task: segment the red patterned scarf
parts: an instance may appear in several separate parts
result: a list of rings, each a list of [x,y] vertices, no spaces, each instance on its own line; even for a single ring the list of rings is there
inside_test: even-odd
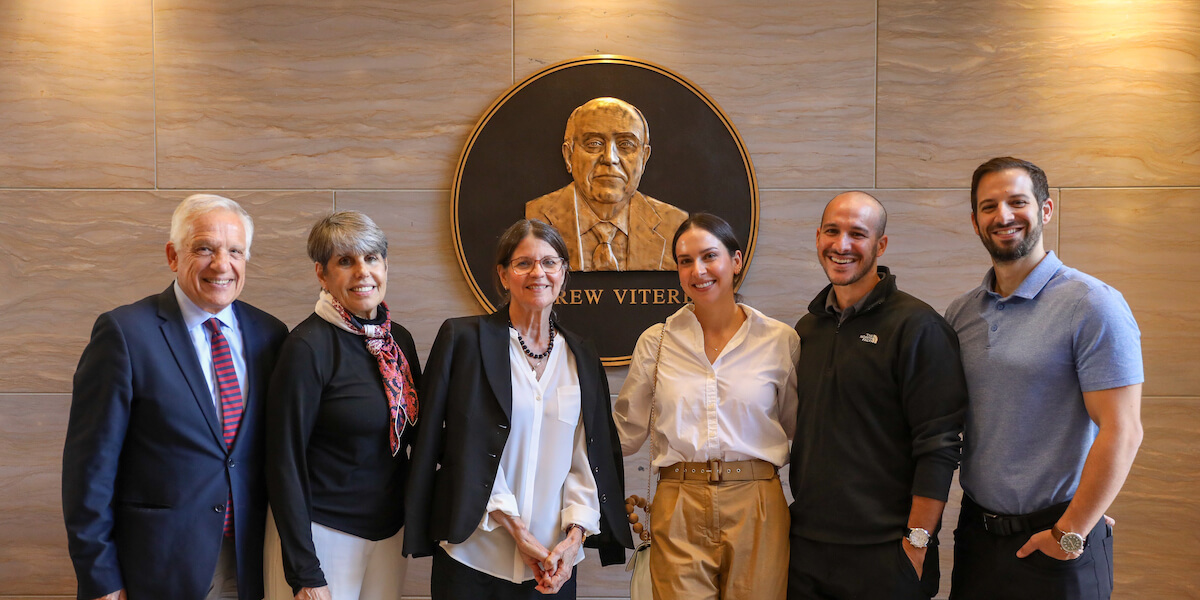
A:
[[[400,439],[406,425],[415,425],[418,414],[418,400],[409,365],[404,354],[399,348],[390,332],[391,323],[386,303],[380,303],[383,319],[381,325],[361,324],[330,294],[322,290],[316,306],[316,313],[330,323],[349,332],[364,336],[367,349],[377,360],[389,405],[390,419],[389,437],[392,455],[396,456],[400,449]]]

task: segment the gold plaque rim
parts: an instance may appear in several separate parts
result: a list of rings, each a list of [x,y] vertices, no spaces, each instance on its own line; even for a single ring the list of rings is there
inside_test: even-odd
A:
[[[458,216],[460,184],[466,161],[476,140],[493,115],[513,96],[532,83],[553,73],[569,68],[591,64],[622,64],[645,68],[663,75],[681,84],[705,102],[719,118],[734,139],[748,176],[751,202],[751,219],[749,236],[745,253],[744,268],[748,271],[752,263],[757,241],[760,207],[757,179],[750,154],[736,126],[716,101],[701,88],[685,77],[661,65],[649,61],[628,56],[611,54],[600,54],[577,57],[552,64],[532,74],[511,86],[488,107],[473,128],[459,156],[451,189],[451,227],[456,258],[472,294],[489,315],[498,309],[487,298],[466,260],[463,248]],[[617,367],[630,365],[631,355],[600,358],[605,367]],[[734,291],[742,285],[740,281]]]

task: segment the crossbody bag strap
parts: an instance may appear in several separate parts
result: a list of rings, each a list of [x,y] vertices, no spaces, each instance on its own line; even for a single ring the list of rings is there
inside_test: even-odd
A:
[[[650,417],[648,432],[650,444],[650,453],[649,460],[650,464],[648,469],[647,488],[646,496],[648,506],[650,502],[653,473],[653,468],[652,464],[656,454],[654,427],[656,419],[656,391],[658,379],[659,365],[663,344],[665,337],[666,323],[664,322],[660,333],[659,342],[656,354],[654,376],[652,382]],[[649,524],[649,513],[647,510],[647,529]]]

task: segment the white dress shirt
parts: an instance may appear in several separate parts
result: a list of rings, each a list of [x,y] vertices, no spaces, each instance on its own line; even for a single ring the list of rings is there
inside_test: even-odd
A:
[[[600,518],[598,491],[588,460],[584,426],[581,420],[581,393],[574,355],[568,348],[564,337],[558,335],[540,381],[530,368],[517,337],[516,330],[510,327],[509,363],[512,388],[512,412],[509,435],[503,451],[490,499],[477,529],[461,544],[440,543],[448,554],[461,563],[498,578],[517,583],[533,579],[534,575],[521,559],[512,536],[488,515],[495,510],[523,520],[534,537],[549,550],[565,538],[564,529],[571,524],[580,524],[588,535],[598,534]],[[581,562],[585,555],[580,551],[573,564]]]
[[[196,305],[182,290],[177,282],[174,285],[175,295],[180,308],[185,327],[195,349],[211,395],[218,423],[223,421],[219,388],[216,379],[211,347],[211,332],[204,324],[208,319],[216,317],[221,324],[221,331],[229,344],[238,381],[243,398],[247,397],[247,381],[243,339],[232,304],[215,314],[209,313]]]
[[[665,326],[655,397],[655,452],[650,461],[655,470],[678,462],[731,461],[762,459],[781,468],[789,459],[789,441],[794,433],[797,413],[796,368],[801,340],[792,328],[740,303],[746,319],[712,364],[705,355],[703,331],[689,303],[661,324],[652,325],[641,335],[634,350],[630,369],[613,411],[625,456],[633,454],[645,443],[650,419],[651,395],[660,335]]]

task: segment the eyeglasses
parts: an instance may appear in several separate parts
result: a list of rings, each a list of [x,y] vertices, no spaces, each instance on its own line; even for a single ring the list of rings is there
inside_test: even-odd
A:
[[[523,257],[517,258],[508,262],[515,275],[525,275],[531,272],[536,264],[540,264],[543,272],[547,274],[556,274],[561,271],[565,263],[564,258],[554,256],[543,258],[539,260],[535,260],[531,258]]]

